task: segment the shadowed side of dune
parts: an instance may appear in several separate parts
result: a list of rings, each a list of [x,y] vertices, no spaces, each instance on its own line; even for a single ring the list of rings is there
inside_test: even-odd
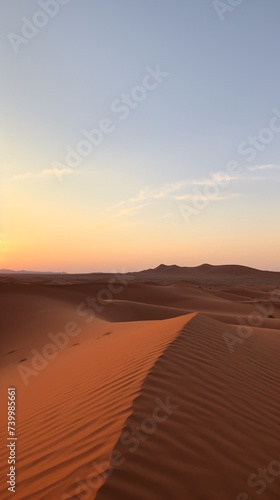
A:
[[[248,478],[260,468],[265,468],[273,460],[279,460],[280,448],[280,399],[279,395],[280,369],[279,365],[280,339],[273,333],[269,339],[261,332],[249,338],[231,354],[224,340],[225,325],[202,315],[198,315],[190,321],[157,361],[144,381],[141,394],[133,403],[133,413],[128,419],[122,434],[115,448],[115,459],[106,482],[97,494],[97,500],[178,500],[185,499],[200,500],[237,499],[240,492],[244,492],[243,498],[256,498],[257,486],[248,486]],[[280,478],[274,477],[266,486],[266,499],[279,499]]]

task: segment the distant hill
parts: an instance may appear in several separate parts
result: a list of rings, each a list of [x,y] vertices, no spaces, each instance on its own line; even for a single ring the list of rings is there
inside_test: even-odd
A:
[[[22,270],[18,271],[7,269],[0,269],[0,274],[32,274],[39,275],[44,274],[42,275],[55,274],[68,274],[64,272],[59,273],[53,272],[51,272],[31,271]]]
[[[177,265],[168,265],[162,264],[155,268],[136,272],[122,273],[134,282],[149,282],[170,283],[184,280],[205,283],[210,283],[255,284],[263,284],[280,286],[280,272],[276,272],[256,269],[240,265],[211,265],[206,263],[199,266],[193,267],[181,267]],[[33,282],[49,284],[68,283],[68,284],[89,283],[99,280],[105,281],[114,277],[114,273],[104,273],[98,272],[94,273],[75,273],[75,274],[51,272],[21,271],[15,271],[7,269],[1,269],[0,274],[5,281],[10,280],[13,282]],[[62,282],[52,280],[61,280],[63,276]]]
[[[166,265],[162,264],[154,269],[149,269],[135,273],[142,278],[149,279],[153,279],[161,277],[183,279],[220,279],[224,278],[229,279],[229,278],[240,279],[263,279],[267,280],[272,279],[280,279],[280,272],[276,272],[256,269],[240,265],[215,265],[205,264],[195,267],[182,267],[175,265]]]

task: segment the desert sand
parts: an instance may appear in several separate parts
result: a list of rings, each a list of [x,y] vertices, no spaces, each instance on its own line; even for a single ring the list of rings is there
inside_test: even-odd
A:
[[[180,269],[175,266],[162,267],[121,277],[106,275],[48,275],[3,273],[0,278],[1,363],[0,468],[1,472],[0,499],[38,500],[76,499],[137,500],[245,500],[257,498],[278,499],[280,488],[280,275],[236,266],[204,266]],[[7,491],[7,387],[16,387],[16,494]],[[259,479],[259,468],[268,470],[268,476]]]

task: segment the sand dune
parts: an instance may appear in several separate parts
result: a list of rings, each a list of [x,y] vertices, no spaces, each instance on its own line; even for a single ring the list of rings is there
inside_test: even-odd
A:
[[[5,277],[0,285],[1,329],[1,373],[0,440],[5,443],[7,435],[5,394],[8,386],[15,386],[17,391],[17,492],[13,498],[35,500],[127,499],[168,500],[195,499],[234,499],[243,491],[253,499],[257,488],[247,484],[248,477],[260,467],[264,468],[280,454],[279,432],[280,402],[279,394],[280,314],[279,301],[271,302],[273,285],[191,282],[184,280],[167,283],[127,282],[120,293],[98,302],[98,308],[90,311],[88,298],[102,297],[110,282],[103,277],[91,282],[57,283],[56,278],[27,277],[28,286],[19,281],[7,283]],[[10,499],[5,482],[7,470],[7,451],[4,445],[0,451],[0,499]],[[275,480],[267,488],[264,498],[276,499],[280,483]],[[241,323],[247,324],[255,317],[254,327],[240,327]]]
[[[138,282],[142,282],[151,283],[155,282],[165,284],[173,281],[192,280],[199,282],[206,283],[210,281],[218,283],[218,282],[239,284],[241,282],[254,285],[263,283],[270,284],[279,284],[280,276],[280,272],[262,270],[240,265],[217,265],[203,264],[198,266],[192,267],[173,265],[166,265],[162,264],[153,269],[148,269],[141,271],[124,273],[123,276]],[[2,269],[0,272],[0,280],[13,283],[17,282],[28,283],[32,279],[33,282],[49,285],[68,284],[82,284],[91,283],[97,280],[101,282],[113,278],[115,274],[107,273],[74,274],[70,275],[66,273],[41,273],[22,271],[18,272]]]
[[[20,471],[17,488],[22,499],[39,499],[71,497],[80,489],[75,477],[85,480],[90,475],[92,493],[91,498],[95,496],[96,488],[101,486],[103,480],[99,476],[98,467],[107,467],[110,453],[120,434],[125,421],[130,413],[133,400],[140,392],[142,382],[146,375],[168,344],[176,337],[177,333],[193,315],[158,322],[120,323],[114,324],[99,320],[84,329],[66,349],[58,353],[37,376],[31,376],[28,380],[28,386],[24,385],[17,370],[17,365],[12,362],[2,370],[1,385],[4,394],[8,385],[16,386],[18,394],[18,459],[17,466]],[[42,343],[33,324],[33,345],[39,352]],[[6,449],[0,451],[2,477],[4,477]],[[5,499],[11,497],[1,482],[1,498]],[[27,360],[19,366],[31,367],[31,360],[27,353]],[[0,437],[5,441],[6,427],[2,426]],[[1,416],[2,423],[5,417],[2,407]],[[47,319],[40,316],[40,321]]]
[[[235,499],[240,492],[257,492],[247,485],[247,479],[254,471],[279,457],[280,443],[280,400],[279,396],[280,376],[279,362],[280,336],[275,337],[274,347],[262,334],[244,344],[239,352],[232,356],[227,350],[223,338],[224,326],[203,316],[197,316],[186,324],[183,330],[156,362],[144,382],[141,394],[134,401],[132,414],[127,420],[123,435],[136,428],[140,430],[138,441],[120,439],[115,448],[123,457],[123,464],[115,469],[97,495],[98,500],[110,500],[114,498],[141,500],[145,498],[153,500],[162,499]],[[157,422],[153,416],[158,400],[169,403],[165,421]],[[269,494],[264,498],[279,499],[279,483],[269,484]],[[160,414],[164,418],[164,409]]]
[[[164,265],[162,264],[154,269],[145,270],[138,273],[139,278],[156,280],[158,278],[162,280],[168,278],[183,279],[200,280],[205,281],[209,280],[216,281],[226,281],[239,282],[242,280],[255,283],[260,282],[274,283],[272,282],[279,282],[279,272],[275,272],[255,269],[246,266],[236,265],[215,265],[205,264],[194,267],[182,267],[175,265]]]

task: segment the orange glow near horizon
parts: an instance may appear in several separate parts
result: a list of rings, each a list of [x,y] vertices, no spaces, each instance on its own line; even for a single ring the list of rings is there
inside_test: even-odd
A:
[[[134,205],[123,208],[124,203],[117,203],[108,210],[104,204],[101,193],[99,198],[85,200],[82,194],[73,196],[76,179],[71,184],[60,187],[58,183],[49,185],[33,181],[21,183],[10,181],[6,193],[3,232],[0,242],[0,268],[4,269],[67,272],[99,272],[130,271],[156,267],[161,263],[185,266],[196,266],[206,262],[214,265],[231,264],[238,264],[261,269],[279,270],[279,250],[280,237],[275,230],[278,211],[265,212],[264,208],[256,204],[252,213],[247,208],[247,199],[235,200],[213,203],[187,223],[183,218],[177,205],[167,197],[159,197],[146,203],[138,202],[135,210]],[[260,220],[265,220],[265,224],[260,224]]]
[[[161,263],[168,265],[176,264],[183,266],[196,266],[206,262],[213,265],[234,264],[246,265],[252,267],[277,271],[277,261],[274,254],[272,245],[269,253],[265,242],[258,242],[259,254],[268,256],[269,264],[259,257],[252,258],[250,246],[240,248],[231,246],[230,242],[219,242],[210,246],[206,234],[191,242],[186,235],[179,246],[176,241],[171,239],[159,245],[157,238],[148,240],[144,234],[132,241],[127,238],[114,245],[111,235],[102,238],[99,233],[95,242],[85,238],[84,240],[80,237],[75,240],[68,236],[58,240],[56,236],[51,239],[47,235],[38,237],[26,237],[24,241],[4,239],[1,243],[1,268],[16,270],[68,272],[125,272],[157,267]],[[257,244],[257,241],[251,242]]]

